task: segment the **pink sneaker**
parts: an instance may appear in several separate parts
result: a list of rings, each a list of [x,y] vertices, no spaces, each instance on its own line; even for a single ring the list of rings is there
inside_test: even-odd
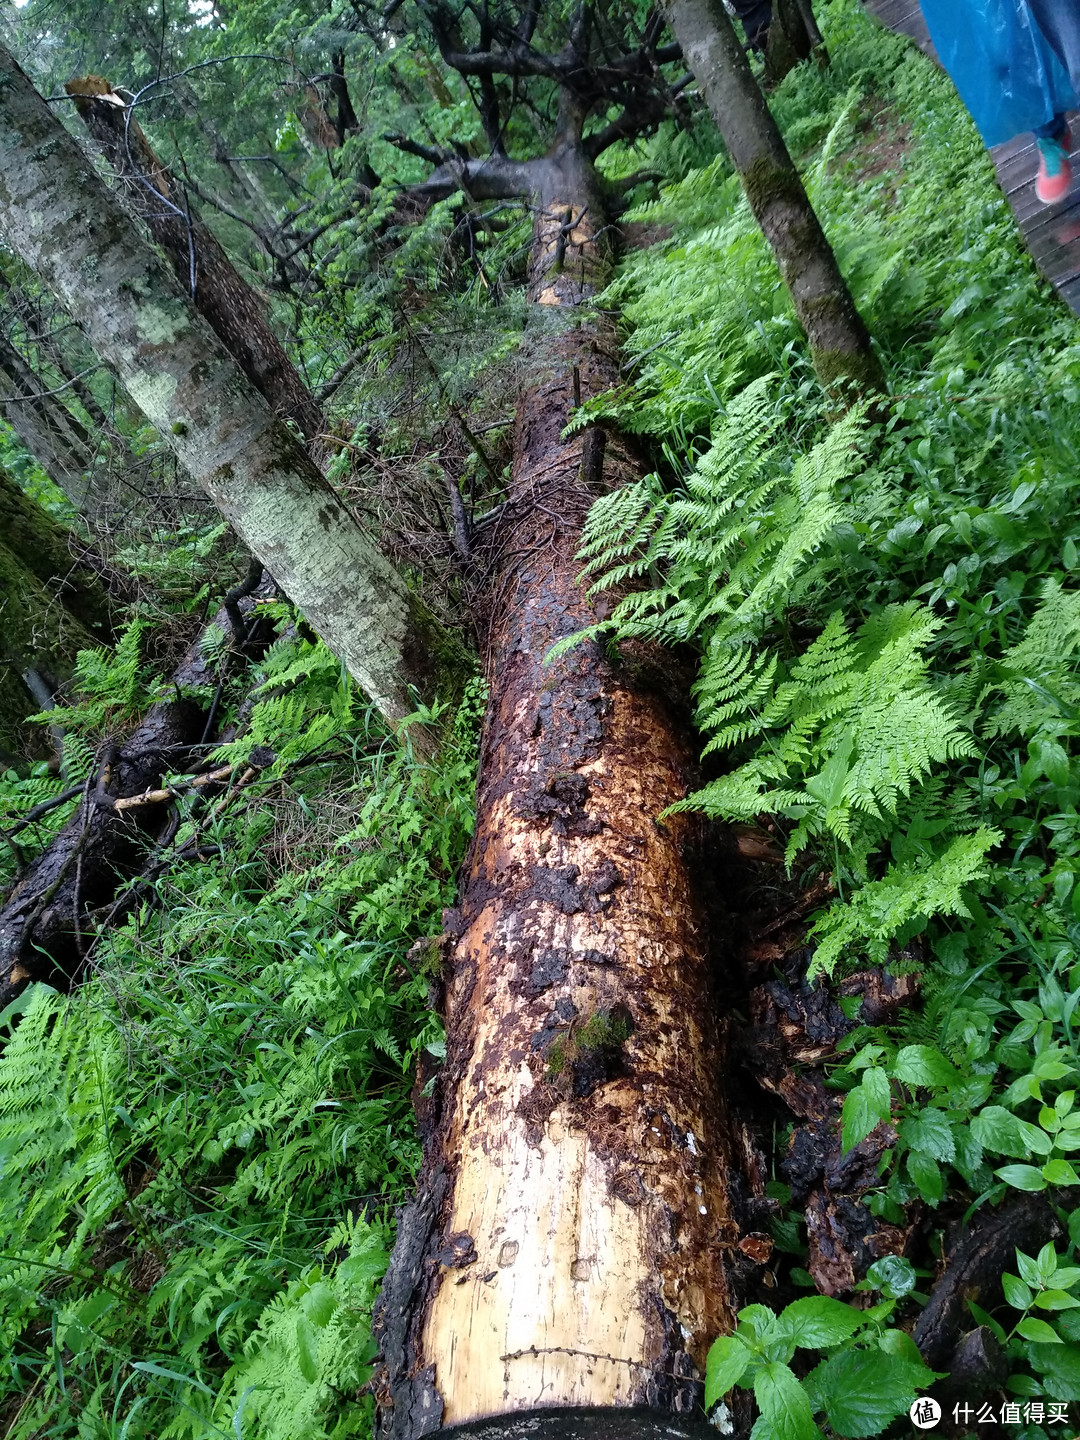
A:
[[[1035,194],[1042,204],[1051,205],[1060,201],[1068,194],[1071,183],[1071,166],[1065,146],[1066,134],[1055,139],[1037,138],[1038,170],[1035,182]]]

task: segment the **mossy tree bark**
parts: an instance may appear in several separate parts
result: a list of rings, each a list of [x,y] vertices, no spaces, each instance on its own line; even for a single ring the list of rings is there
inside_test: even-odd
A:
[[[575,401],[603,391],[619,380],[613,332],[583,310],[610,272],[603,198],[576,129],[531,168],[535,219],[529,296],[546,314],[528,388],[519,400],[507,520],[494,558],[496,599],[484,650],[490,698],[481,755],[477,825],[458,908],[445,915],[447,1060],[438,1082],[417,1198],[405,1213],[376,1319],[381,1345],[379,1434],[409,1440],[438,1428],[548,1407],[640,1407],[688,1414],[698,1405],[707,1343],[732,1323],[723,1259],[736,1234],[729,1206],[718,1040],[707,928],[694,876],[695,821],[659,814],[693,782],[690,739],[643,673],[646,653],[614,660],[590,642],[547,664],[550,646],[598,618],[577,579],[580,524],[603,479],[605,444],[598,430],[562,438]],[[609,473],[634,464],[626,456],[612,464],[613,441],[606,446]]]
[[[67,533],[28,497],[4,471],[0,470],[0,687],[0,749],[12,756],[34,749],[32,727],[23,727],[26,716],[42,708],[26,684],[32,671],[42,674],[49,686],[70,674],[78,650],[108,640],[110,628],[107,599],[98,577],[71,555]]]
[[[9,51],[0,48],[0,206],[8,241],[81,325],[91,345],[113,370],[194,480],[204,488],[253,554],[263,562],[387,718],[395,723],[414,708],[412,686],[428,697],[434,693],[441,647],[436,626],[421,610],[394,569],[346,511],[309,457],[239,368],[155,251],[137,234],[131,220],[39,96]]]
[[[884,378],[879,361],[801,179],[736,36],[722,0],[667,0],[666,11],[687,65],[692,69],[741,179],[752,210],[773,251],[809,345],[813,366],[823,386],[839,392],[846,387],[865,393],[884,389]]]
[[[101,76],[87,76],[66,82],[65,89],[75,99],[76,111],[125,186],[126,196],[168,258],[174,272],[222,343],[278,415],[295,422],[309,443],[322,429],[322,413],[266,318],[263,303],[234,266],[174,176],[160,163],[136,119],[129,116],[126,103]]]

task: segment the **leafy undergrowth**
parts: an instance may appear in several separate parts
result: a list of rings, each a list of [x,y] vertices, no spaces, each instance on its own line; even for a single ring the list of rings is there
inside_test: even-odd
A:
[[[918,964],[921,1001],[892,1026],[857,1026],[832,1064],[849,1149],[888,1118],[898,1132],[866,1203],[885,1225],[922,1213],[922,1256],[872,1265],[857,1307],[823,1296],[748,1308],[709,1359],[708,1401],[752,1388],[760,1411],[754,1440],[878,1434],[933,1380],[908,1337],[944,1231],[1018,1192],[1045,1193],[1061,1221],[1057,1242],[1015,1259],[1000,1307],[970,1310],[1007,1351],[1017,1436],[1039,1436],[1052,1407],[1080,1398],[1080,1227],[1077,1014],[1080,1009],[1080,513],[1080,331],[1026,258],[986,157],[948,82],[905,43],[874,27],[854,0],[821,6],[832,65],[795,71],[772,99],[888,368],[895,402],[888,426],[832,415],[813,379],[777,273],[724,159],[702,158],[700,142],[663,126],[645,158],[677,180],[635,217],[669,238],[625,262],[611,294],[626,318],[627,389],[584,408],[647,435],[665,455],[664,471],[595,507],[582,552],[595,582],[649,579],[615,607],[607,632],[697,644],[703,657],[697,695],[711,778],[689,803],[712,815],[764,827],[785,847],[794,889],[830,879],[837,898],[810,921],[818,983],[867,962]],[[0,1210],[15,1223],[0,1260],[0,1336],[11,1357],[0,1390],[7,1436],[331,1438],[368,1432],[369,1310],[389,1242],[390,1206],[408,1190],[417,1155],[407,1089],[417,1051],[441,1044],[410,949],[450,901],[470,824],[476,693],[457,716],[457,740],[436,769],[394,752],[323,650],[296,640],[270,652],[265,698],[222,758],[241,767],[257,744],[278,756],[246,789],[188,821],[221,855],[165,874],[155,898],[93,950],[94,977],[69,999],[39,986],[27,995],[0,1059]],[[136,635],[118,655],[85,661],[80,715],[90,730],[150,696]],[[0,824],[61,791],[65,778],[11,773],[0,782]],[[781,1290],[810,1284],[797,1210],[781,1210],[774,1228],[785,1244]],[[92,758],[72,716],[66,780],[85,777]],[[29,854],[70,811],[56,809],[19,840]],[[770,1195],[786,1205],[779,1143]],[[157,551],[138,561],[169,589]]]
[[[334,1436],[369,1433],[370,1313],[391,1235],[392,1206],[406,1194],[419,1158],[408,1093],[417,1050],[442,1045],[438,1023],[427,1007],[428,977],[409,954],[451,898],[471,819],[478,689],[468,691],[437,769],[394,746],[321,644],[280,640],[264,662],[264,692],[243,735],[213,757],[241,767],[255,746],[273,745],[277,758],[250,784],[202,811],[193,810],[175,843],[198,836],[221,856],[174,870],[122,928],[102,937],[92,954],[93,976],[71,998],[35,985],[6,1017],[0,1072],[0,1206],[6,1222],[0,1269],[0,1341],[8,1358],[0,1385],[0,1418],[8,1438],[67,1434],[91,1437]]]
[[[1080,331],[1026,258],[988,160],[948,81],[906,43],[876,28],[853,0],[835,0],[824,16],[832,66],[793,73],[774,100],[854,291],[887,363],[895,403],[887,426],[831,415],[810,375],[777,274],[723,158],[672,187],[635,218],[672,228],[663,246],[626,262],[616,286],[639,363],[633,387],[586,407],[653,436],[666,452],[666,471],[595,504],[580,552],[596,588],[637,581],[598,632],[697,644],[702,656],[696,702],[714,779],[679,807],[766,828],[782,844],[795,885],[829,876],[835,898],[812,918],[810,979],[917,955],[922,1003],[891,1026],[856,1026],[835,1058],[829,1083],[844,1091],[844,1146],[849,1149],[890,1119],[898,1130],[867,1203],[880,1221],[901,1226],[928,1214],[938,1256],[942,1231],[1018,1191],[1045,1193],[1060,1220],[1060,1245],[1018,1259],[997,1313],[970,1310],[1006,1350],[1018,1434],[1037,1435],[1080,1395],[1080,1225],[1077,1012],[1080,1007],[1080,532],[1076,482],[1080,435]],[[710,1363],[711,1400],[737,1384],[754,1387],[761,1414],[754,1437],[878,1434],[931,1380],[904,1334],[922,1300],[911,1281],[860,1312],[826,1299],[799,1301],[778,1316],[757,1305],[743,1312],[737,1339],[719,1341]],[[788,1363],[800,1347],[827,1353],[818,1369]],[[857,1414],[852,1388],[877,1400]]]

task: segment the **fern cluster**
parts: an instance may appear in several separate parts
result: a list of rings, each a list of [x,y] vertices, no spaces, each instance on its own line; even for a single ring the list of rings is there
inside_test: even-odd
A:
[[[472,825],[476,724],[483,687],[470,686],[438,765],[421,766],[390,739],[320,644],[293,637],[272,649],[252,716],[256,734],[224,752],[240,764],[259,739],[276,745],[276,759],[212,816],[193,812],[179,838],[207,826],[223,853],[159,881],[160,893],[94,949],[95,977],[69,998],[35,985],[5,1018],[0,1063],[0,1203],[7,1227],[0,1262],[0,1335],[10,1356],[0,1395],[27,1399],[12,1434],[26,1439],[50,1425],[57,1433],[124,1434],[132,1440],[199,1440],[217,1434],[342,1440],[370,1427],[370,1402],[356,1403],[371,1367],[370,1310],[386,1258],[392,1211],[420,1161],[409,1092],[417,1051],[442,1043],[438,1021],[427,1009],[428,978],[409,959],[411,945],[438,924]]]

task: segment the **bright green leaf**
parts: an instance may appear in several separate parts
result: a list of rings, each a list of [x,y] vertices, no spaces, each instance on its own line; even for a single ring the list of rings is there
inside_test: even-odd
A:
[[[705,1386],[705,1405],[708,1410],[734,1386],[741,1382],[752,1359],[751,1353],[746,1346],[737,1336],[729,1335],[718,1338],[709,1349],[706,1361]]]
[[[820,1432],[814,1422],[809,1400],[798,1380],[788,1366],[777,1362],[770,1362],[762,1367],[754,1377],[754,1391],[770,1440],[819,1440]],[[757,1434],[757,1424],[753,1433]]]

